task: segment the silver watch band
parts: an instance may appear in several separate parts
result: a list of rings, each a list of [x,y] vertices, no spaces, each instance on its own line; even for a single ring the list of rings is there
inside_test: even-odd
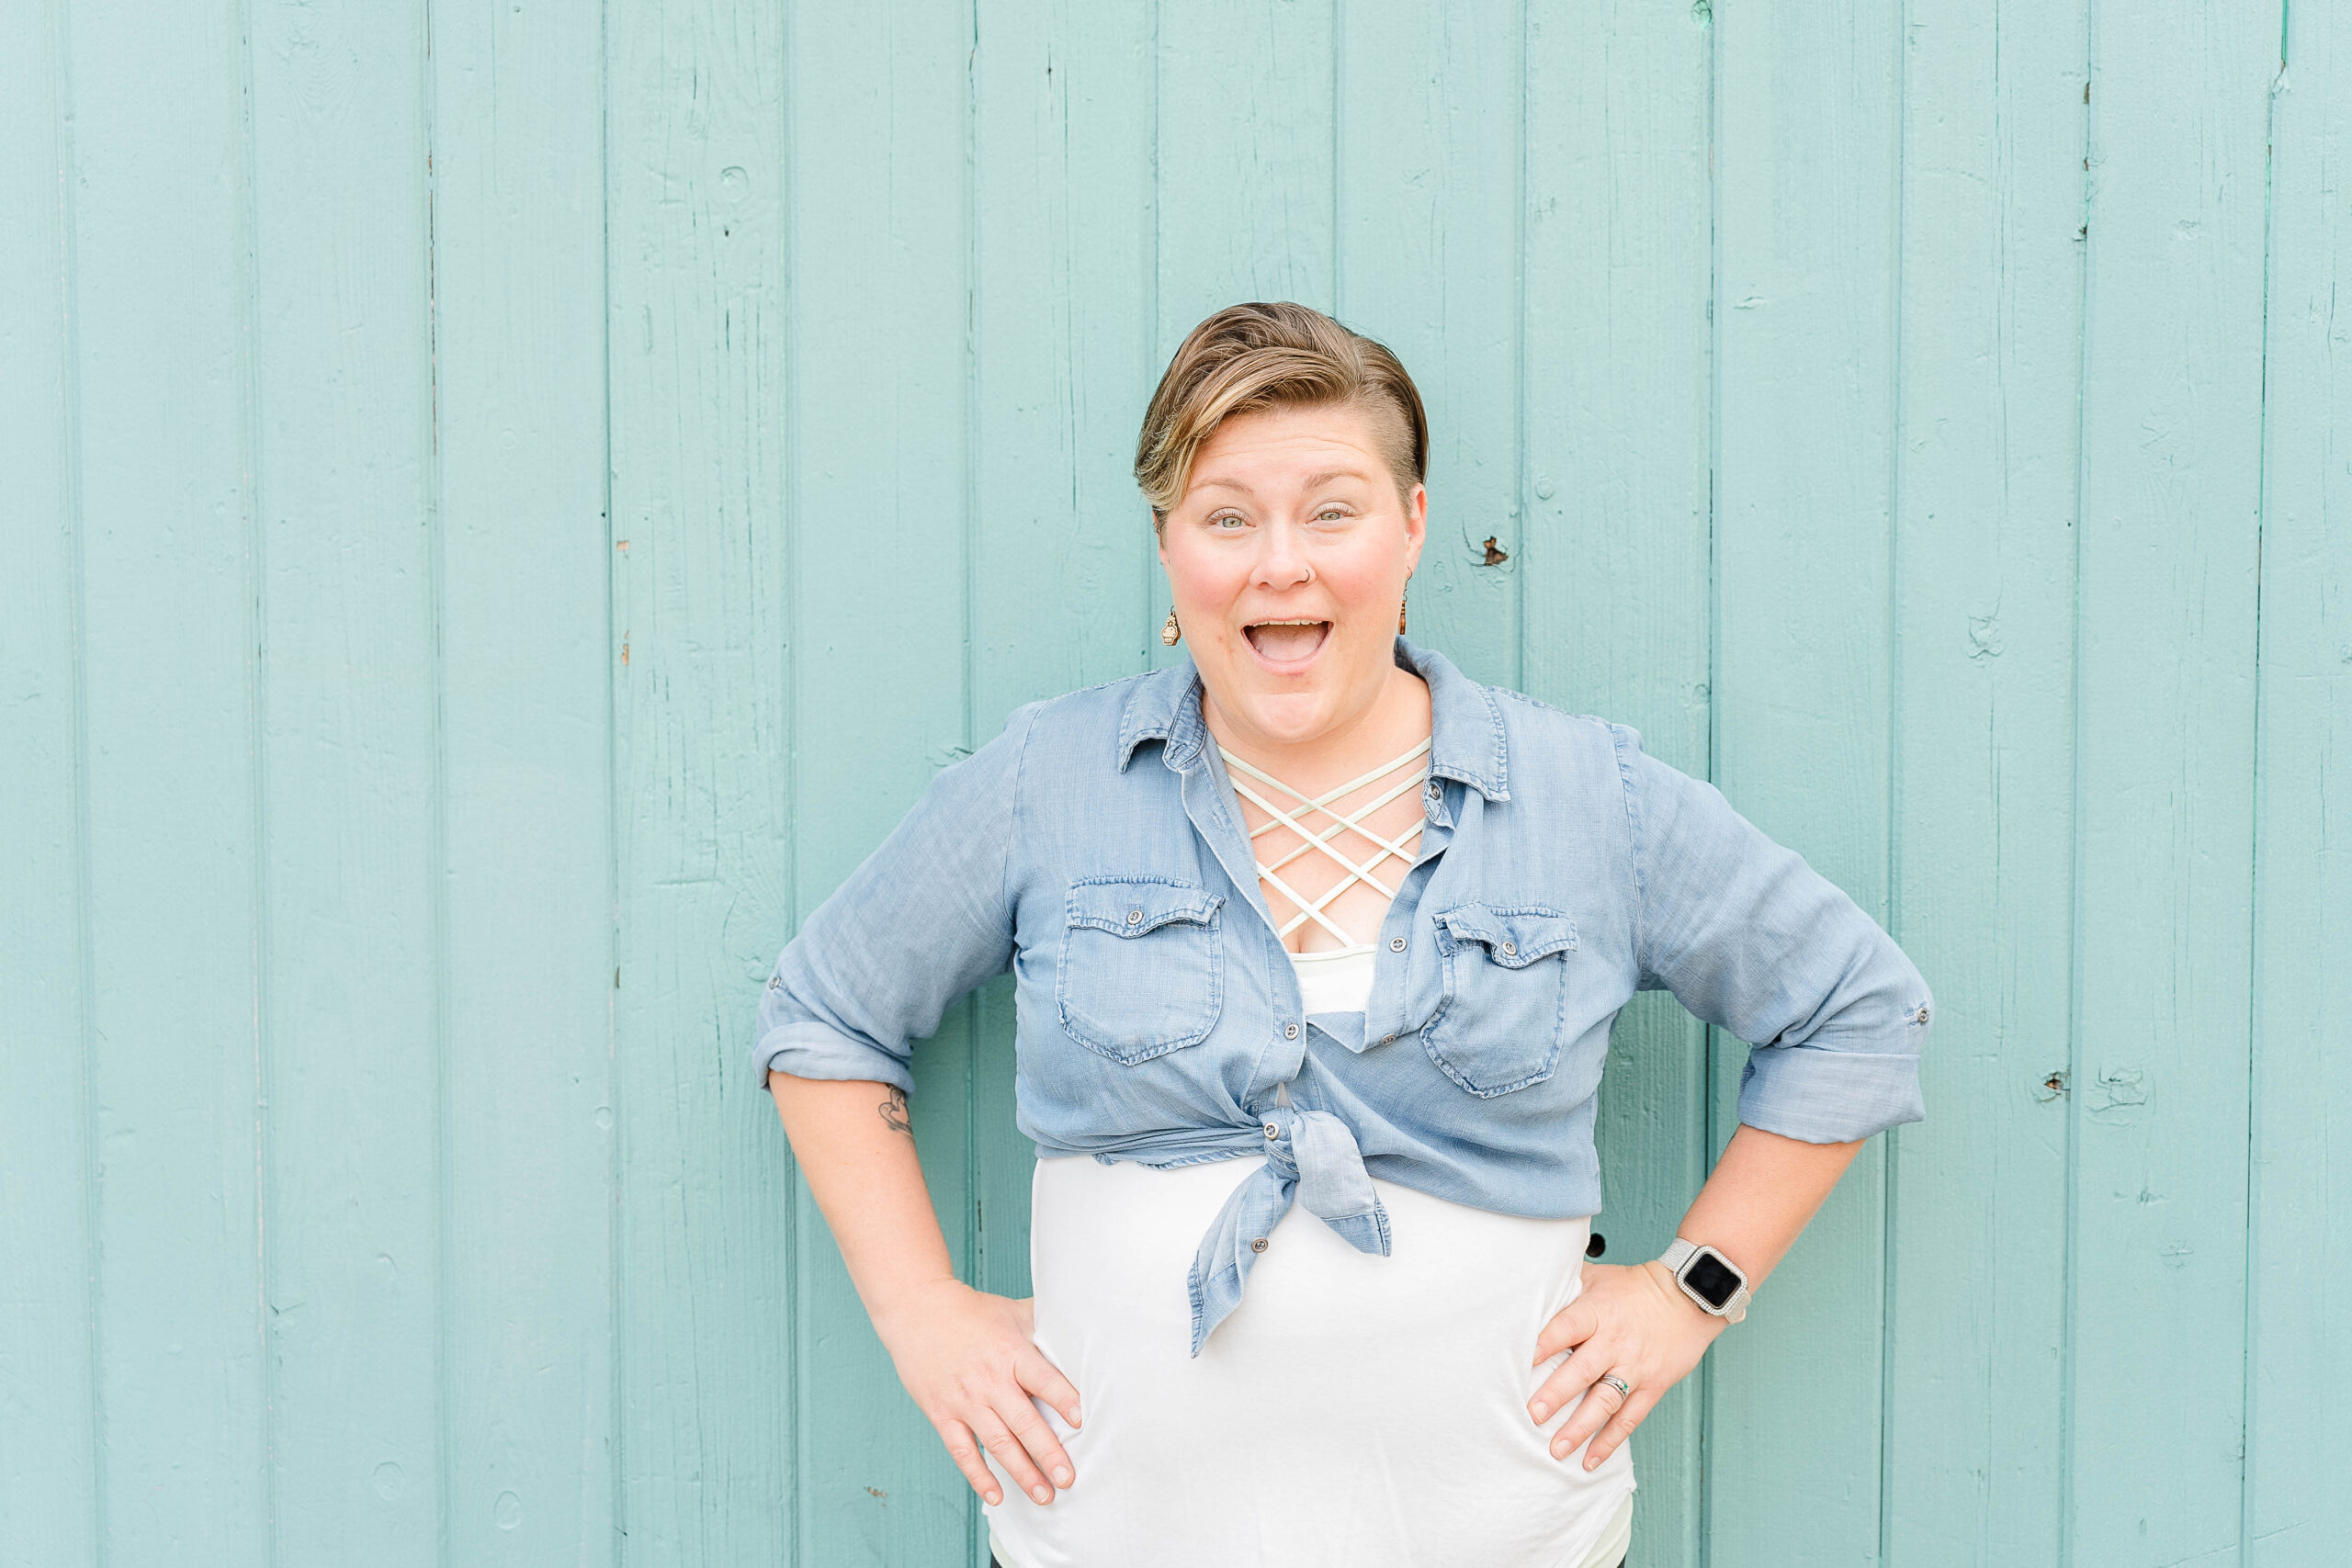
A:
[[[1699,1244],[1677,1235],[1658,1259],[1676,1278],[1687,1295],[1702,1310],[1734,1324],[1742,1321],[1751,1294],[1744,1281],[1720,1311],[1710,1306],[1681,1280],[1682,1269],[1698,1249]]]

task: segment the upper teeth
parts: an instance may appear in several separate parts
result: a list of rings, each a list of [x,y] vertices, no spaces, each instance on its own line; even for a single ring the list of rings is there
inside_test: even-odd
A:
[[[1319,620],[1312,619],[1297,619],[1295,620],[1277,620],[1254,623],[1260,626],[1309,626],[1324,624]]]

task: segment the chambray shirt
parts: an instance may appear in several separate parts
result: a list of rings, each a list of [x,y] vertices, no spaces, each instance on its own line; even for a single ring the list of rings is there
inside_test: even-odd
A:
[[[915,807],[786,946],[758,1010],[757,1071],[910,1086],[910,1050],[968,989],[1009,968],[1015,974],[1017,1124],[1046,1157],[1085,1155],[1165,1168],[1262,1153],[1201,1242],[1190,1277],[1193,1353],[1239,1300],[1248,1271],[1295,1200],[1364,1253],[1388,1253],[1388,1220],[1371,1177],[1487,1210],[1544,1218],[1591,1215],[1602,1202],[1592,1127],[1611,1021],[1637,989],[1669,988],[1690,1012],[1751,1043],[1737,1101],[1742,1122],[1806,1142],[1850,1141],[1923,1116],[1917,1066],[1932,1000],[1908,957],[1849,897],[1737,814],[1716,789],[1645,754],[1634,730],[1469,681],[1442,656],[1397,638],[1396,660],[1428,682],[1433,723],[1420,851],[1380,926],[1367,1010],[1309,1015],[1261,889],[1244,822],[1200,707],[1201,681],[1189,662],[1019,708],[998,739],[936,775]]]

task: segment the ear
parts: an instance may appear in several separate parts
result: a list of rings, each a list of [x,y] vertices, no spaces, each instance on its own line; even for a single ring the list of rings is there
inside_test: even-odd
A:
[[[1405,519],[1408,533],[1407,563],[1408,576],[1417,570],[1419,558],[1426,541],[1428,496],[1425,485],[1417,482],[1407,501]]]

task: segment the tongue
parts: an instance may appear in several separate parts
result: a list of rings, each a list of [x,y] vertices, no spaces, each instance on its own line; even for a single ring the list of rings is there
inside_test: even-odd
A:
[[[1275,661],[1296,661],[1311,657],[1319,646],[1328,630],[1328,622],[1308,626],[1261,626],[1250,629],[1253,646],[1265,657]]]

